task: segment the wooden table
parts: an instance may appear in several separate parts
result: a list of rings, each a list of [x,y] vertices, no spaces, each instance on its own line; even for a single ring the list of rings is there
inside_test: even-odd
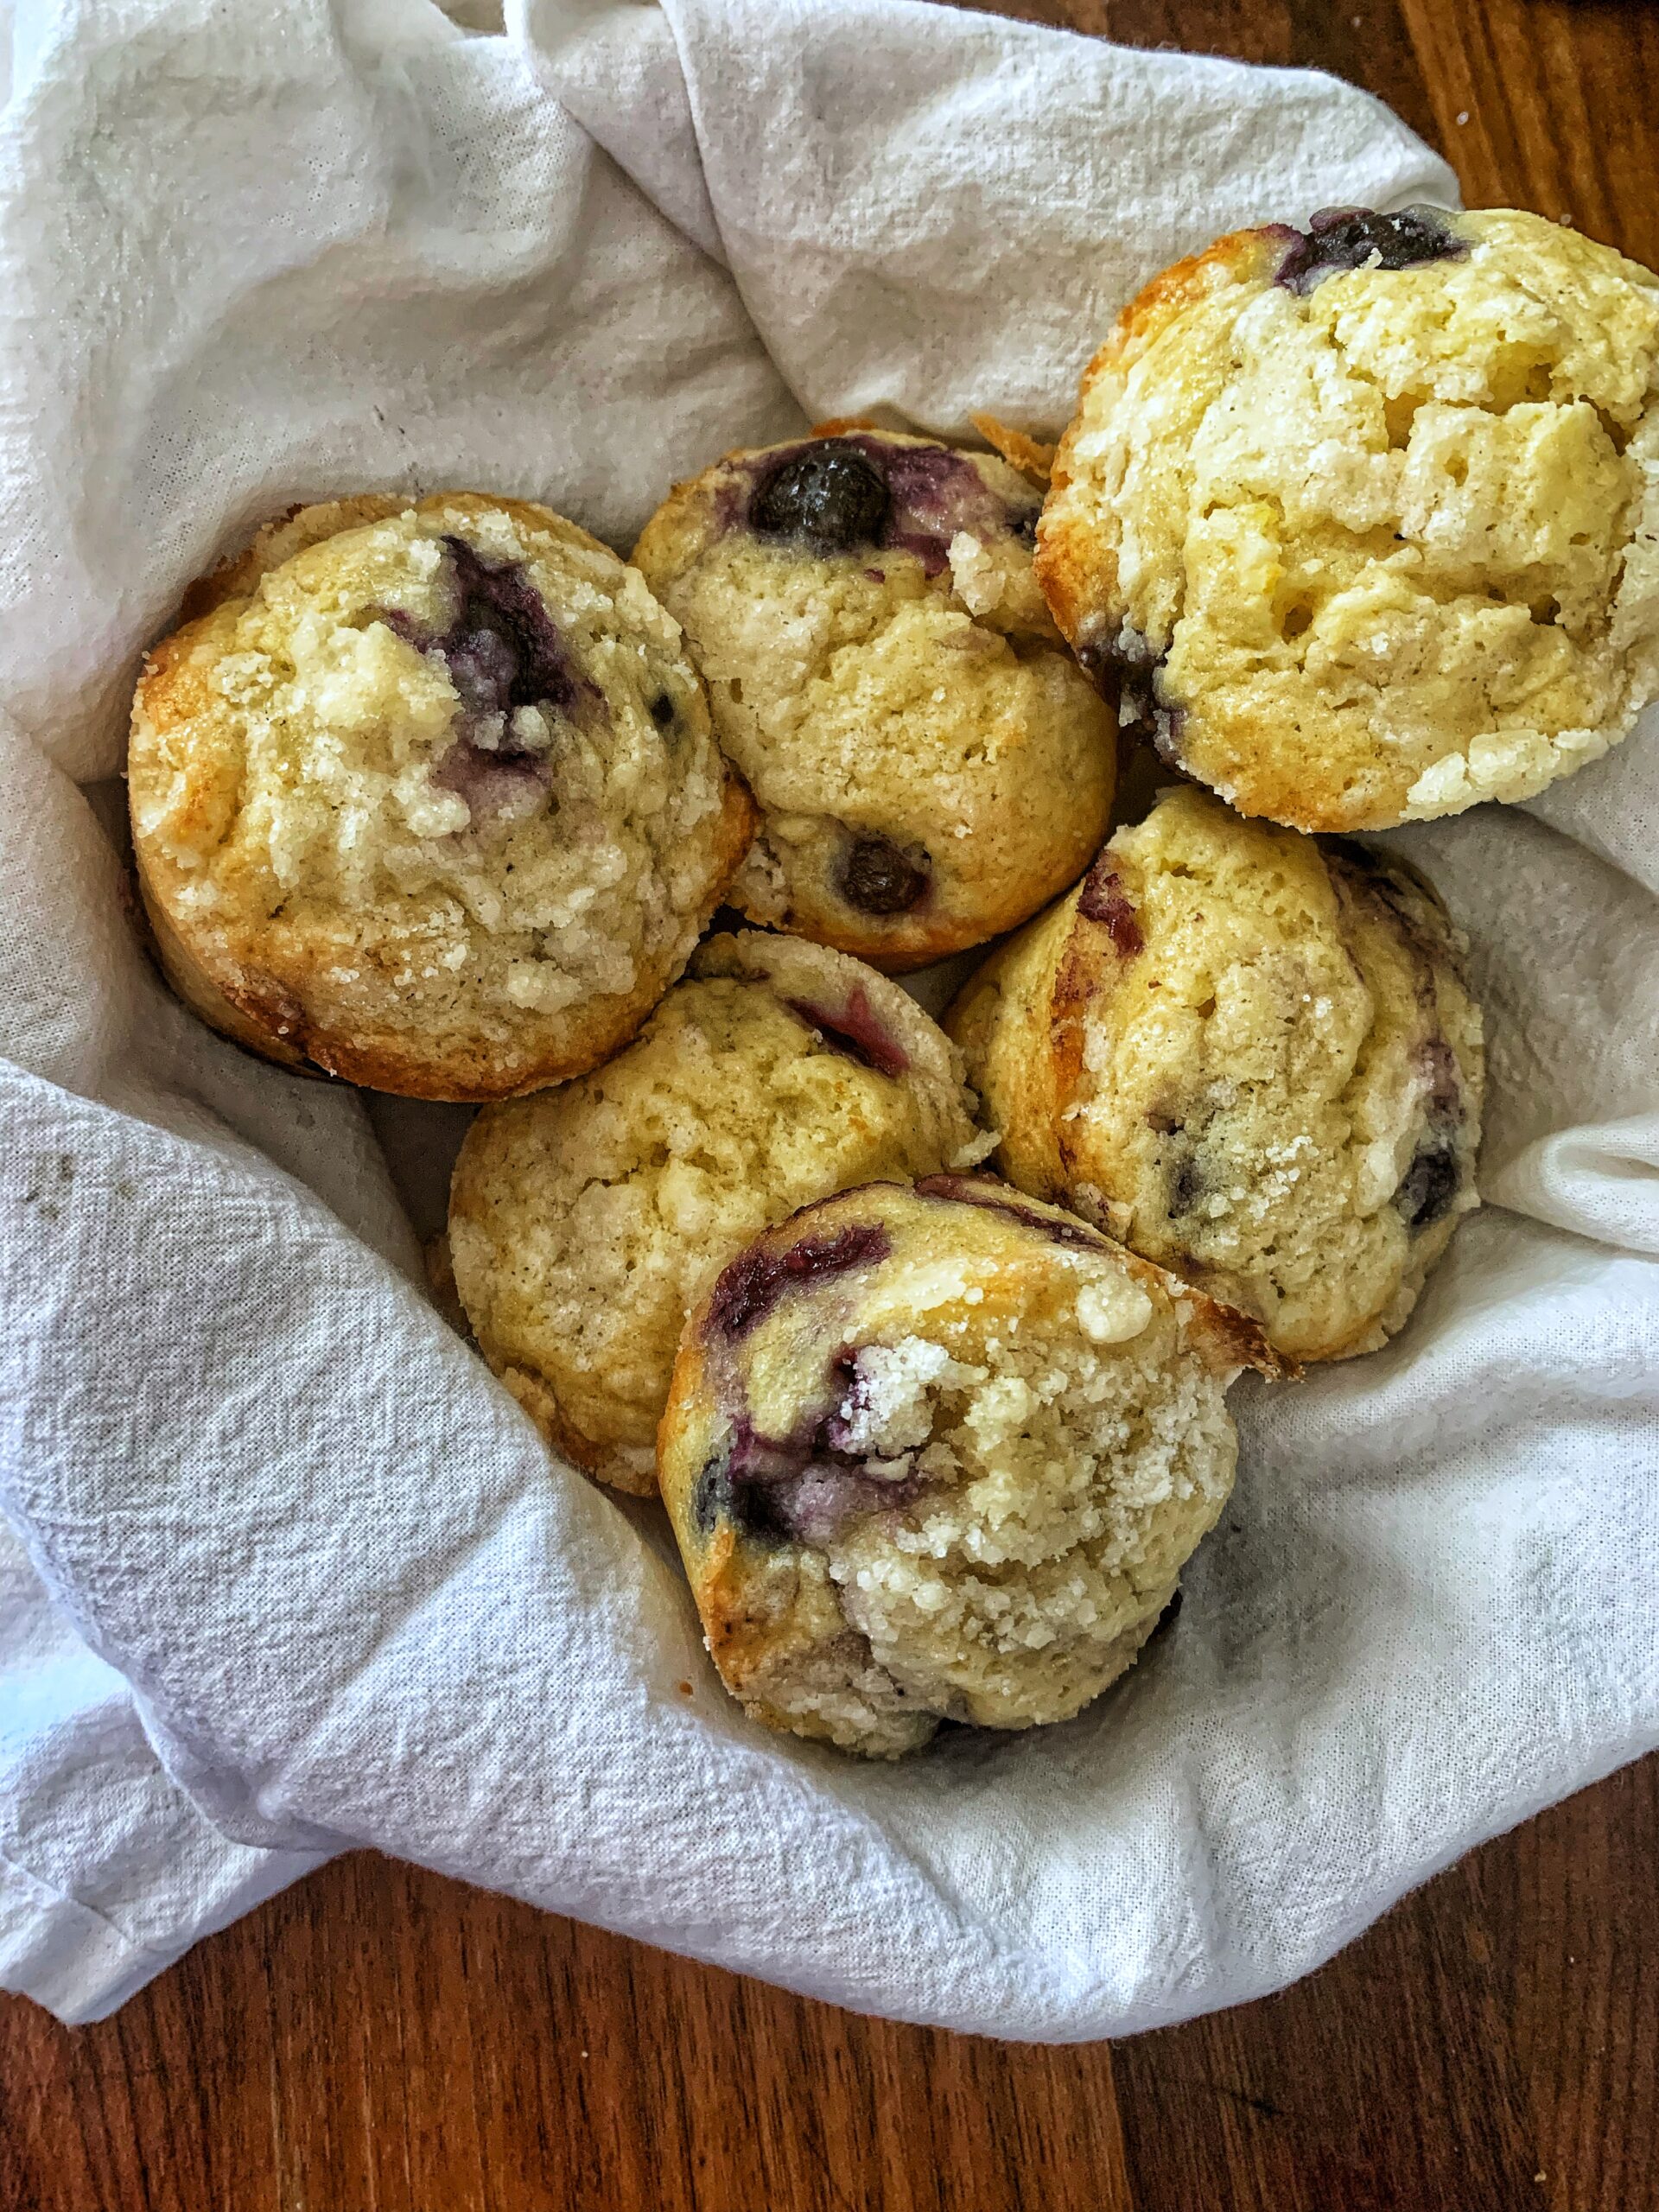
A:
[[[1444,1874],[1318,1975],[1280,1998],[1111,2047],[1046,2050],[977,2042],[856,2018],[362,1854],[342,1861],[206,1944],[107,2024],[73,2033],[21,2001],[0,1999],[0,2212],[1645,2212],[1659,2205],[1659,1949],[1651,1902],[1659,1847],[1659,1760],[1644,1761]],[[1455,162],[1469,201],[1532,206],[1659,266],[1659,6],[1608,0],[1034,0],[1011,11],[1119,38],[1329,68],[1376,90]]]

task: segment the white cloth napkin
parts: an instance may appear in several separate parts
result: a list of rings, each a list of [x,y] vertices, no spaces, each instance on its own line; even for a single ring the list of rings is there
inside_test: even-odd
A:
[[[499,488],[546,498],[623,547],[674,474],[820,415],[868,410],[954,432],[976,406],[1052,432],[1113,309],[1141,278],[1230,226],[1341,202],[1451,199],[1449,173],[1373,100],[1322,78],[1135,52],[899,0],[671,0],[654,7],[534,0],[503,37],[468,37],[421,0],[66,0],[19,15],[0,179],[0,1471],[22,1557],[0,1554],[0,1975],[73,2018],[105,2011],[200,1931],[329,1851],[359,1841],[855,2007],[1021,2037],[1094,2037],[1238,1999],[1302,1974],[1440,1863],[1659,1738],[1654,1603],[1655,1365],[1659,1337],[1659,910],[1652,895],[1659,768],[1651,733],[1528,814],[1490,809],[1408,836],[1471,932],[1492,1039],[1486,1198],[1395,1345],[1292,1389],[1238,1388],[1244,1451],[1235,1503],[1189,1571],[1185,1611],[1131,1676],[1076,1723],[1023,1738],[959,1734],[912,1763],[873,1769],[753,1729],[715,1686],[660,1523],[551,1464],[523,1417],[424,1301],[400,1188],[432,1207],[455,1121],[283,1076],[207,1036],[161,989],[124,919],[109,808],[135,666],[191,576],[287,502],[361,486]]]

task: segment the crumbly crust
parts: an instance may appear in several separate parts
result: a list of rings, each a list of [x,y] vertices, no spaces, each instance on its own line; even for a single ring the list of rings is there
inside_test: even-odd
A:
[[[1274,1365],[1249,1327],[1069,1216],[987,1178],[941,1178],[912,1190],[875,1185],[804,1210],[753,1244],[721,1277],[687,1325],[658,1444],[663,1491],[721,1679],[759,1721],[873,1757],[895,1757],[926,1741],[942,1719],[1015,1729],[1071,1716],[1128,1667],[1172,1597],[1182,1564],[1220,1512],[1232,1479],[1236,1440],[1222,1398],[1243,1348]]]
[[[1376,829],[1532,795],[1616,744],[1659,687],[1659,279],[1609,249],[1529,213],[1495,210],[1441,219],[1448,251],[1416,266],[1345,266],[1301,286],[1278,281],[1300,236],[1279,227],[1234,234],[1162,274],[1129,305],[1084,374],[1077,413],[1060,445],[1038,542],[1036,569],[1060,628],[1090,664],[1122,669],[1153,713],[1165,756],[1246,812],[1314,831]]]
[[[448,493],[412,504],[373,496],[293,512],[193,593],[196,614],[149,654],[134,703],[129,774],[137,865],[163,965],[185,1000],[226,1034],[282,1063],[409,1095],[468,1100],[508,1096],[581,1072],[627,1039],[683,965],[751,838],[754,811],[713,743],[704,694],[673,622],[634,572],[575,524],[526,502]],[[505,629],[512,623],[545,697],[486,713],[488,685],[517,684]],[[502,598],[507,614],[476,616],[480,590]]]
[[[1014,468],[1033,486],[1046,492],[1052,477],[1056,446],[1033,439],[1029,435],[984,411],[971,416],[972,427],[1003,460]]]

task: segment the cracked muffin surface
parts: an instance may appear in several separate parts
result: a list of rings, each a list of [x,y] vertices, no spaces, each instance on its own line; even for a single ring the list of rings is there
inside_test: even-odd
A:
[[[1160,276],[1128,306],[1085,374],[1038,532],[1037,571],[1061,628],[1087,664],[1121,671],[1126,716],[1146,715],[1166,758],[1246,812],[1314,831],[1375,829],[1531,796],[1617,744],[1659,687],[1659,278],[1611,250],[1535,215],[1500,209],[1459,214],[1424,207],[1394,215],[1330,210],[1302,233],[1279,226],[1234,234]]]
[[[706,680],[720,742],[752,786],[762,826],[731,895],[750,918],[828,944],[896,973],[978,943],[1020,922],[1077,877],[1105,831],[1115,779],[1116,729],[1112,715],[1063,646],[1033,578],[1030,547],[1041,495],[1003,460],[898,434],[827,425],[831,434],[728,457],[674,491],[643,532],[633,557],[679,622]]]
[[[1223,1393],[1243,1363],[1273,1364],[1251,1325],[1058,1210],[985,1177],[944,1177],[906,1188],[875,1184],[797,1212],[728,1263],[687,1325],[661,1434],[661,1484],[715,1663],[728,1689],[764,1724],[874,1757],[895,1757],[925,1742],[943,1719],[1017,1729],[1071,1718],[1127,1669],[1173,1596],[1182,1565],[1219,1515],[1232,1482],[1237,1442]]]
[[[714,744],[703,690],[674,623],[635,571],[571,523],[528,503],[449,493],[415,503],[374,496],[296,511],[190,595],[188,622],[149,654],[134,704],[128,772],[136,857],[163,963],[180,994],[217,1027],[273,1058],[417,1096],[495,1098],[581,1072],[628,1037],[683,966],[749,839],[753,810]]]
[[[1484,1073],[1481,1014],[1461,981],[1459,939],[1430,885],[1393,855],[1238,818],[1211,796],[1187,785],[1165,794],[1141,823],[1116,833],[1078,890],[1009,942],[971,979],[946,1019],[1001,1140],[998,1164],[1021,1188],[1070,1205],[1139,1251],[1252,1317],[1287,1359],[1313,1362],[1373,1350],[1402,1325],[1462,1215],[1473,1207]]]
[[[601,1070],[550,1092],[483,1109],[468,1132],[453,1177],[449,1245],[459,1293],[485,1357],[556,1448],[613,1486],[641,1492],[655,1488],[654,1445],[683,1325],[712,1277],[752,1236],[804,1204],[874,1178],[920,1177],[977,1160],[991,1142],[976,1129],[957,1052],[900,987],[852,958],[802,942],[749,932],[710,938],[631,1046]]]

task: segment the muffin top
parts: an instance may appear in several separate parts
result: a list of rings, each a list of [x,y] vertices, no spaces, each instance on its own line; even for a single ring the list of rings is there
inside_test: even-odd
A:
[[[453,1179],[449,1239],[459,1292],[485,1355],[556,1445],[604,1480],[629,1490],[654,1488],[654,1442],[683,1324],[712,1275],[750,1238],[801,1205],[874,1177],[921,1176],[978,1160],[992,1141],[976,1130],[956,1048],[899,986],[845,956],[796,940],[747,932],[710,938],[632,1046],[595,1074],[537,1096],[484,1109],[470,1129]]]
[[[942,1177],[908,1189],[877,1184],[801,1211],[730,1262],[688,1325],[662,1433],[662,1484],[715,1657],[728,1684],[763,1721],[886,1757],[922,1742],[941,1718],[1014,1728],[1070,1717],[1127,1666],[1171,1595],[1182,1563],[1219,1512],[1231,1482],[1236,1444],[1223,1389],[1242,1363],[1263,1357],[1254,1330],[1068,1215],[985,1178]]]
[[[671,620],[636,572],[569,521],[528,504],[454,493],[416,502],[354,501],[301,511],[197,594],[210,606],[150,655],[135,704],[130,772],[135,839],[147,893],[187,952],[232,1002],[262,1011],[307,1059],[355,1080],[440,1097],[496,1096],[575,1072],[630,1033],[689,955],[699,926],[747,841],[748,810],[714,746],[702,689]]]
[[[948,1020],[1002,1137],[1001,1161],[1016,1183],[1073,1204],[1137,1250],[1255,1319],[1277,1351],[1300,1361],[1372,1350],[1402,1323],[1459,1216],[1472,1206],[1483,1083],[1480,1014],[1461,982],[1456,936],[1431,887],[1394,856],[1242,819],[1190,785],[1165,794],[1141,824],[1117,831],[1078,891],[997,956],[967,987]]]
[[[1127,717],[1147,713],[1165,756],[1247,812],[1313,830],[1377,828],[1531,795],[1616,743],[1659,686],[1659,279],[1610,250],[1535,215],[1499,209],[1460,215],[1423,207],[1395,215],[1332,210],[1301,233],[1280,226],[1237,233],[1163,274],[1128,308],[1086,373],[1039,532],[1037,570],[1061,627],[1087,661],[1121,671]]]
[[[893,971],[918,965],[1012,927],[1077,875],[1105,827],[1115,775],[1115,729],[1108,709],[1064,649],[1032,573],[1031,543],[1041,495],[1005,461],[899,434],[828,426],[831,435],[728,457],[673,493],[643,532],[634,558],[681,624],[706,678],[720,741],[748,781],[763,811],[761,830],[732,894],[750,918],[830,944]]]

